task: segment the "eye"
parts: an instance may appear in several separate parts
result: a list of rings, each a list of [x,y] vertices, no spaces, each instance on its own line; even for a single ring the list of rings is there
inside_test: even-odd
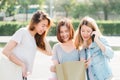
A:
[[[44,27],[43,25],[42,27]]]
[[[70,32],[67,30],[65,30],[65,32]]]
[[[88,29],[87,33],[91,33],[93,31],[89,30]]]
[[[85,30],[81,30],[81,32],[85,32]]]
[[[60,31],[60,33],[63,33],[63,31]]]
[[[89,33],[92,31],[87,31]]]
[[[41,26],[44,28],[46,28],[46,26],[44,25]]]

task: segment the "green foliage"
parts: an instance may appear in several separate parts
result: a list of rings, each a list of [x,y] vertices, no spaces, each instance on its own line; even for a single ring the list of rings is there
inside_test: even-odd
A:
[[[103,35],[110,36],[120,36],[120,21],[97,21],[97,23],[99,27],[99,28]],[[27,23],[26,21],[26,23],[16,22],[6,22],[8,23],[4,22],[0,22],[0,36],[12,36],[15,31],[22,27],[25,27]],[[54,22],[54,24],[50,29],[48,32],[48,36],[56,36],[56,30],[57,22]],[[79,24],[79,20],[74,20],[72,21],[75,31],[77,29]]]
[[[14,15],[15,10],[14,12],[14,10],[16,2],[16,0],[10,1],[12,0],[1,0],[0,5],[0,11],[3,11],[8,15],[6,16],[10,16]]]
[[[65,17],[68,17],[69,16],[71,11],[74,10],[74,6],[76,5],[76,0],[64,0],[58,1],[60,0],[54,0],[54,6],[55,4],[54,10],[58,11],[59,12],[65,12]],[[61,6],[62,6],[62,7],[61,8]]]
[[[0,22],[0,36],[9,36],[13,35],[15,31],[24,26],[25,24],[17,22],[6,22],[8,23],[4,22]]]
[[[52,47],[54,47],[52,46],[58,42],[50,41],[49,42],[51,46]]]
[[[116,36],[120,36],[120,21],[107,21],[101,22],[103,21],[99,21],[97,22],[101,31],[104,35],[111,36],[109,35]]]
[[[120,9],[119,11],[120,5],[120,0],[109,0],[109,2],[111,6],[110,5],[111,11],[113,11],[115,13],[120,14]]]
[[[7,43],[0,43],[0,48],[4,47],[6,44]]]
[[[97,21],[98,26],[102,34],[106,36],[120,36],[120,21]],[[55,26],[51,27],[48,33],[49,36],[55,36],[56,34],[56,27],[57,23],[55,23]],[[72,22],[75,30],[78,28],[79,24],[80,21],[78,20],[73,20]]]

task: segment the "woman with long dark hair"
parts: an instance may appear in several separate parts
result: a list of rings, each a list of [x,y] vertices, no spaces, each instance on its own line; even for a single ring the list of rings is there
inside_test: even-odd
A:
[[[28,74],[32,72],[32,69],[35,56],[37,49],[43,53],[47,55],[51,55],[51,48],[49,44],[45,39],[47,32],[51,25],[51,20],[47,15],[46,13],[41,11],[38,11],[33,14],[33,15],[29,25],[25,28],[21,28],[15,32],[13,36],[12,36],[10,40],[5,47],[4,47],[2,52],[4,55],[0,62],[0,80],[22,80],[22,77],[25,78],[29,75]]]

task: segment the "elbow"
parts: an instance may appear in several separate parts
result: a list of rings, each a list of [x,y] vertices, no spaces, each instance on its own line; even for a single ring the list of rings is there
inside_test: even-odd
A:
[[[5,49],[3,49],[2,52],[2,54],[9,58],[10,55],[9,55],[7,50]]]
[[[106,48],[105,52],[106,56],[110,59],[112,59],[114,55],[114,51],[110,48]]]
[[[3,49],[2,52],[2,54],[6,55],[6,50]]]

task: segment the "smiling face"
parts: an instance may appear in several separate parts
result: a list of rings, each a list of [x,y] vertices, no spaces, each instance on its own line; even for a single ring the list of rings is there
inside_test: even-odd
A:
[[[68,28],[65,26],[61,26],[60,29],[60,36],[63,42],[67,42],[68,41],[70,37],[70,33]]]
[[[81,28],[81,31],[80,31],[82,39],[85,41],[87,41],[91,38],[91,34],[93,30],[89,27],[85,25],[84,24]]]
[[[41,20],[38,24],[35,25],[35,29],[36,33],[39,33],[37,34],[42,35],[48,28],[48,20],[46,18],[45,20]]]
[[[61,19],[58,24],[57,29],[57,39],[62,43],[66,42],[73,39],[74,35],[74,29],[72,24],[70,20],[66,18],[62,19]]]

